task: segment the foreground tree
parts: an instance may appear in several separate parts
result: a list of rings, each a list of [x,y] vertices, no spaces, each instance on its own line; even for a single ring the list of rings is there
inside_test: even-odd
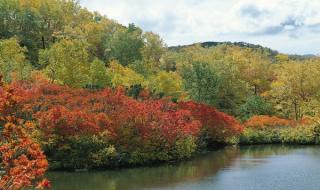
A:
[[[0,148],[0,189],[5,190],[14,190],[35,187],[39,189],[42,189],[50,186],[49,181],[43,178],[48,166],[48,163],[45,156],[41,150],[40,145],[32,141],[29,134],[35,128],[31,122],[24,122],[23,120],[15,118],[14,114],[17,109],[17,104],[13,89],[11,89],[4,85],[0,81],[0,87],[1,91],[0,96]]]

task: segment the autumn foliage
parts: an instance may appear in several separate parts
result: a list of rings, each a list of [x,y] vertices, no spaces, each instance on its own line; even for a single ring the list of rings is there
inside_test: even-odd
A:
[[[197,133],[199,126],[199,122],[193,121],[190,111],[178,109],[177,105],[165,100],[152,100],[138,101],[125,95],[124,91],[120,88],[116,90],[106,89],[97,91],[93,91],[82,89],[73,89],[61,86],[53,85],[43,85],[36,87],[31,87],[27,85],[20,85],[24,88],[21,93],[24,97],[20,97],[20,103],[24,105],[23,110],[21,114],[35,118],[39,120],[40,128],[47,133],[53,132],[51,129],[63,136],[87,134],[95,134],[107,130],[115,137],[117,136],[116,131],[124,125],[132,126],[139,129],[140,132],[148,136],[147,132],[150,132],[156,128],[164,133],[168,135],[168,139],[177,137],[180,130],[182,134],[193,135]]]
[[[43,178],[48,165],[46,157],[43,153],[39,144],[34,142],[30,137],[30,131],[32,131],[34,127],[33,123],[29,122],[25,122],[21,119],[15,117],[15,114],[18,107],[14,89],[3,85],[0,78],[0,135],[1,133],[0,142],[0,189],[5,190],[14,190],[29,187],[35,187],[39,189],[42,189],[50,186],[49,181]]]
[[[274,127],[290,127],[295,126],[295,122],[291,120],[279,118],[275,116],[260,115],[258,116],[254,116],[244,123],[244,126],[249,127],[257,128]]]
[[[310,118],[304,118],[300,120],[296,121],[285,119],[280,118],[273,116],[269,116],[261,115],[259,116],[254,116],[250,119],[244,123],[245,129],[241,135],[240,140],[240,144],[277,144],[281,143],[294,144],[319,144],[319,124]]]
[[[240,135],[243,130],[243,126],[233,117],[225,113],[221,112],[210,106],[204,104],[192,102],[180,102],[179,105],[180,108],[188,110],[191,112],[195,119],[199,120],[202,124],[202,127],[208,131],[209,136],[211,140],[216,142],[223,143],[227,142],[230,138]]]
[[[16,96],[16,103],[20,108],[11,112],[29,121],[35,121],[36,125],[34,134],[43,147],[50,160],[57,161],[63,159],[66,155],[74,158],[66,160],[57,167],[77,168],[103,166],[107,167],[115,165],[140,164],[147,162],[154,162],[181,159],[189,157],[196,151],[199,138],[205,131],[212,142],[225,143],[231,138],[239,135],[243,127],[232,117],[209,106],[192,102],[186,102],[174,103],[166,99],[153,99],[145,93],[136,99],[127,96],[122,88],[97,90],[75,89],[64,86],[55,85],[44,82],[38,83],[19,82],[10,84],[20,96]],[[86,160],[79,161],[80,157]],[[80,162],[89,162],[84,165]],[[110,155],[105,157],[102,155]]]

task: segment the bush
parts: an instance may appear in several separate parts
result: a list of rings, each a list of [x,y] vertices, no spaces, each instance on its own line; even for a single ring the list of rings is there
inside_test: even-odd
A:
[[[240,143],[243,144],[273,144],[280,143],[282,142],[281,135],[281,129],[279,128],[258,128],[260,129],[254,128],[245,128],[244,132],[241,134],[240,139]]]
[[[177,159],[183,159],[190,158],[196,150],[197,146],[193,137],[190,136],[186,138],[181,138],[176,141],[175,146],[175,154],[173,155],[176,155]]]
[[[204,148],[208,144],[220,144],[235,143],[243,128],[236,119],[209,106],[193,102],[184,102],[174,103],[166,99],[155,100],[147,96],[147,92],[140,92],[137,99],[127,96],[122,88],[114,89],[91,90],[85,89],[76,89],[44,83],[33,84],[25,82],[12,84],[19,92],[18,103],[22,107],[14,113],[23,116],[27,119],[36,121],[38,132],[35,133],[38,140],[44,148],[45,152],[52,164],[52,168],[66,168],[71,169],[113,167],[132,165],[138,165],[158,162],[173,161],[189,158],[200,148]]]
[[[284,126],[288,127],[296,125],[294,121],[285,119],[279,118],[275,116],[258,115],[252,117],[244,123],[245,128],[246,127],[261,128],[279,127]]]
[[[217,110],[213,107],[198,103],[192,102],[180,102],[179,107],[190,111],[194,117],[196,119],[200,121],[202,125],[202,131],[208,133],[208,138],[210,144],[228,144],[234,142],[234,138],[240,135],[244,127],[233,117]]]
[[[40,135],[37,135],[51,161],[55,163],[54,168],[83,168],[114,167],[126,165],[137,165],[149,163],[183,159],[189,157],[195,152],[196,144],[201,128],[201,123],[195,119],[189,110],[179,108],[178,104],[165,100],[155,100],[149,99],[143,100],[139,100],[126,96],[124,90],[119,88],[115,90],[107,89],[94,91],[85,89],[73,89],[56,85],[42,84],[38,86],[23,84],[18,87],[21,93],[21,97],[19,97],[19,104],[23,106],[19,114],[27,116],[31,120],[36,120],[39,126]],[[109,151],[108,147],[113,147],[115,151],[111,158],[103,154]],[[103,138],[100,136],[104,134]]]
[[[313,125],[307,126],[302,125],[290,129],[284,130],[281,131],[281,139],[283,143],[294,144],[317,144],[318,142],[316,130],[318,127],[317,125]]]
[[[48,167],[48,162],[39,144],[35,142],[31,137],[31,134],[34,129],[34,124],[31,122],[26,122],[15,116],[15,111],[20,109],[17,103],[16,91],[12,88],[7,87],[9,86],[3,84],[1,74],[0,77],[0,189],[8,190],[12,190],[30,188],[44,189],[50,186],[50,182],[43,177]]]
[[[295,144],[319,144],[320,125],[313,123],[309,120],[304,119],[298,122],[294,122],[289,120],[281,119],[275,117],[263,116],[255,116],[245,123],[246,128],[240,137],[240,144],[274,144],[278,143]]]
[[[117,154],[116,150],[113,145],[110,144],[103,135],[94,135],[90,136],[86,136],[72,137],[65,141],[59,146],[56,145],[52,146],[45,146],[45,150],[50,158],[50,161],[54,163],[51,167],[51,169],[62,169],[60,168],[69,169],[86,169],[102,167],[103,168],[112,166],[116,165],[115,160]]]

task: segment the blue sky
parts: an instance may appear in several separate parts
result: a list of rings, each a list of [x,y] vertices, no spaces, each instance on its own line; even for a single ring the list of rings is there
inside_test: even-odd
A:
[[[320,0],[158,0],[80,0],[80,4],[92,11],[96,11],[125,25],[129,23],[134,23],[146,31],[152,31],[159,34],[168,45],[180,45],[206,41],[242,41],[266,46],[284,53],[299,54],[320,54]]]

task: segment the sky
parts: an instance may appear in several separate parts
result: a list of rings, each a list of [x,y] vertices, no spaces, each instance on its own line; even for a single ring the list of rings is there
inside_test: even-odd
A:
[[[92,11],[96,11],[121,24],[126,25],[129,23],[134,23],[145,31],[151,31],[159,34],[168,46],[179,45],[184,45],[198,42],[211,41],[226,41],[239,42],[239,41],[262,45],[277,50],[282,53],[299,54],[320,54],[320,0],[80,0],[81,5]]]

